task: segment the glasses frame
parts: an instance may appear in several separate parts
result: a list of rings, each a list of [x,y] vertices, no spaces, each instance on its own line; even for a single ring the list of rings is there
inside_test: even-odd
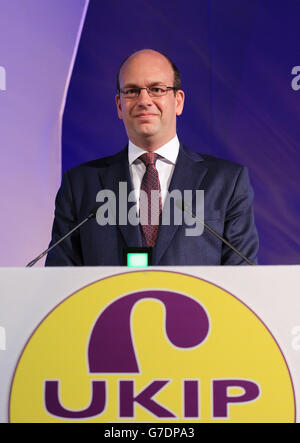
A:
[[[137,87],[127,88],[130,89],[135,89],[139,92],[138,93],[136,96],[132,97],[128,97],[125,92],[124,89],[118,89],[119,95],[122,93],[124,98],[129,99],[129,100],[132,99],[132,100],[136,99],[140,96],[141,90],[146,90],[150,98],[159,98],[166,95],[170,90],[177,91],[178,89],[179,88],[163,85],[152,86],[151,88],[154,87],[162,87],[166,88],[166,91],[162,94],[157,96],[153,95],[152,94],[150,88],[147,87]]]

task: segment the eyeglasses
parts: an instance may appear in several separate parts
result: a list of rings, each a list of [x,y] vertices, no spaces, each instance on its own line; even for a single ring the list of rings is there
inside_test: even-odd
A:
[[[152,86],[148,88],[130,87],[122,89],[118,91],[123,94],[124,97],[129,99],[133,99],[137,98],[140,94],[141,90],[146,89],[150,97],[161,97],[167,94],[167,92],[171,90],[175,91],[179,89],[175,87],[170,87],[162,85],[159,86]]]

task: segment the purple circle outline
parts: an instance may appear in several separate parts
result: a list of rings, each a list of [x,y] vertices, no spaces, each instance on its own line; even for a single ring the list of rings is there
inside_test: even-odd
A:
[[[192,275],[180,272],[173,271],[167,270],[168,271],[160,270],[140,270],[132,271],[121,273],[114,274],[100,279],[86,285],[72,293],[50,310],[48,314],[39,322],[24,345],[16,364],[13,374],[10,388],[9,392],[8,407],[8,423],[10,423],[10,410],[12,390],[17,369],[24,352],[32,338],[39,328],[44,321],[62,304],[79,292],[97,283],[105,280],[111,278],[129,274],[145,273],[159,273],[168,273],[181,275],[191,277],[204,282],[212,285],[230,295],[245,306],[248,310],[252,312],[267,330],[273,339],[277,346],[282,356],[286,366],[288,372],[292,387],[294,404],[294,423],[296,423],[297,412],[296,397],[294,385],[293,380],[290,369],[284,354],[279,344],[273,334],[265,323],[248,305],[233,294],[220,286],[205,279]]]

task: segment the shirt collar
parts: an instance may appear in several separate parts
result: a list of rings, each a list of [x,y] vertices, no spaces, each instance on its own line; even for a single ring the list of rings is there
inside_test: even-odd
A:
[[[175,165],[179,151],[179,146],[180,144],[177,135],[164,145],[157,149],[155,152],[168,161]],[[129,165],[134,164],[135,160],[147,151],[139,147],[134,144],[129,140],[128,149],[128,157]]]

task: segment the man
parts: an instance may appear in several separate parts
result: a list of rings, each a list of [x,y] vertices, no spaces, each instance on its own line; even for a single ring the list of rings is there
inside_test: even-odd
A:
[[[156,209],[157,219],[161,221],[168,194],[177,189],[183,195],[186,190],[204,190],[204,214],[206,222],[252,261],[256,262],[258,243],[252,208],[252,193],[246,169],[234,163],[191,151],[182,146],[176,135],[176,118],[182,113],[184,104],[184,93],[181,89],[179,72],[173,63],[164,55],[152,50],[142,50],[130,56],[121,66],[118,76],[118,92],[116,98],[118,117],[123,120],[129,141],[128,147],[116,155],[84,164],[67,172],[64,176],[56,201],[56,208],[52,239],[52,243],[56,241],[86,217],[95,204],[98,191],[110,190],[116,198],[118,211],[120,201],[125,198],[121,193],[119,183],[127,184],[128,195],[134,193],[135,199],[128,198],[135,210],[148,214],[152,211],[151,191],[156,191],[160,197]],[[201,236],[186,236],[186,226],[177,224],[171,219],[169,224],[142,222],[138,224],[120,222],[120,214],[116,214],[117,226],[112,223],[100,226],[95,219],[88,222],[76,233],[48,254],[46,266],[87,266],[104,265],[117,266],[124,265],[123,252],[125,248],[148,246],[153,249],[152,265],[242,265],[247,263],[218,239],[205,229]]]

